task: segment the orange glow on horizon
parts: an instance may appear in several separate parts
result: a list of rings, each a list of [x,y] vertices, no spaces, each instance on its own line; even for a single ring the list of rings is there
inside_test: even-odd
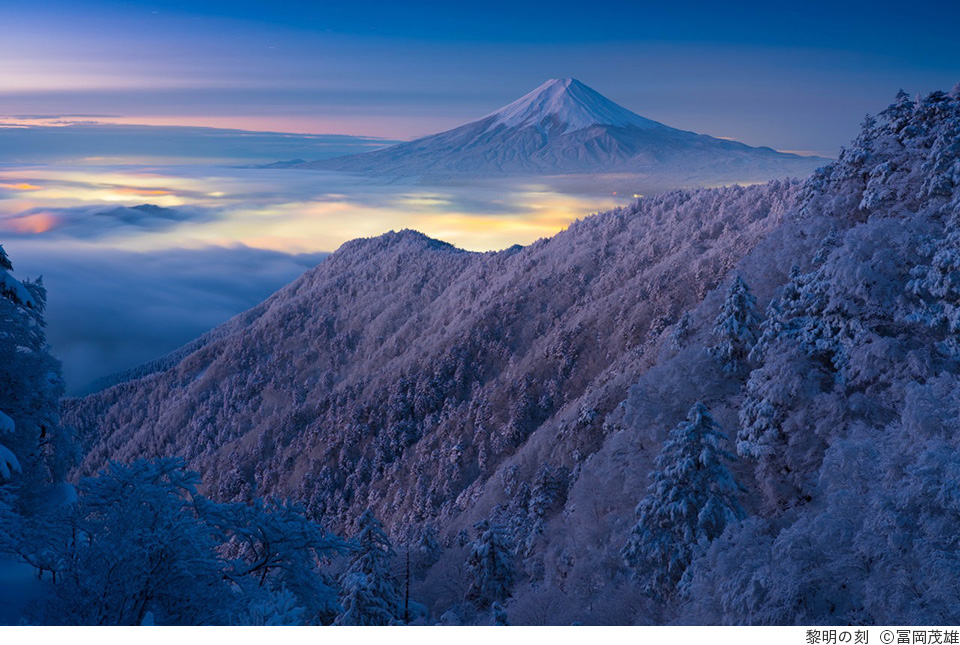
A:
[[[6,220],[10,229],[18,233],[41,234],[52,230],[57,227],[60,222],[59,218],[54,214],[47,212],[39,212],[24,216]]]
[[[0,183],[0,188],[12,190],[23,191],[28,191],[41,190],[41,187],[39,186],[27,183],[18,183],[14,184],[6,183]]]
[[[161,189],[147,189],[130,187],[112,188],[113,192],[121,194],[137,195],[142,196],[150,196],[173,195],[172,191]]]
[[[38,186],[41,190],[7,195],[0,230],[35,236],[63,229],[64,239],[73,240],[80,234],[130,250],[150,251],[167,248],[243,245],[289,253],[331,252],[350,239],[376,236],[388,231],[411,228],[471,251],[496,250],[554,235],[579,218],[614,207],[623,201],[619,196],[562,192],[546,180],[538,183],[498,185],[492,197],[489,183],[459,186],[381,185],[339,173],[284,173],[254,169],[218,168],[215,172],[149,165],[141,167],[45,167],[17,168],[16,174],[0,172],[0,184]],[[155,227],[96,218],[98,204],[106,211],[119,205],[131,206],[143,202],[169,208],[194,207],[199,217],[186,216],[180,223],[164,222]]]

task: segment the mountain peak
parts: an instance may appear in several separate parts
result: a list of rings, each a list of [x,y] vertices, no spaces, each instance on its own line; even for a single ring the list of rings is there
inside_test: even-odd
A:
[[[573,77],[549,80],[519,99],[488,115],[481,120],[492,120],[487,129],[493,129],[502,125],[508,128],[533,127],[563,133],[579,130],[595,125],[622,127],[658,128],[666,126],[640,116],[615,103]]]
[[[672,187],[695,184],[717,184],[761,181],[778,177],[804,175],[821,165],[822,159],[803,158],[672,128],[634,113],[608,99],[575,78],[558,78],[549,80],[517,100],[484,117],[447,131],[366,153],[305,164],[297,167],[368,173],[383,176],[433,178],[445,181],[452,176],[529,176],[587,174],[627,174],[642,175],[645,186]]]

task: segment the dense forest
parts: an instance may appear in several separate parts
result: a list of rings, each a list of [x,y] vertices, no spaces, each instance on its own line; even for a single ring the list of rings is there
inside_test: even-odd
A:
[[[17,281],[7,254],[0,255],[0,551],[36,572],[35,597],[22,611],[26,622],[80,624],[894,624],[957,623],[960,451],[960,90],[913,99],[902,92],[833,162],[802,181],[669,192],[581,220],[552,238],[494,253],[469,253],[409,230],[350,242],[288,287],[180,352],[83,399],[64,399],[59,369],[43,338],[43,282]]]

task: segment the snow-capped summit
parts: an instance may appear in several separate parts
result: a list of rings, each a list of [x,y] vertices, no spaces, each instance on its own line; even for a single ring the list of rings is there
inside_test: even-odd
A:
[[[484,117],[481,121],[491,120],[488,126],[488,131],[500,126],[511,128],[536,127],[558,133],[566,133],[597,125],[620,127],[663,128],[662,124],[642,117],[613,102],[579,81],[572,78],[550,80],[519,99]]]
[[[417,177],[423,179],[504,176],[595,174],[641,175],[647,185],[665,188],[762,181],[778,177],[807,175],[827,160],[793,155],[676,129],[646,118],[615,103],[574,78],[552,79],[519,99],[479,119],[449,131],[367,153],[301,164],[292,167],[346,171],[389,177]]]

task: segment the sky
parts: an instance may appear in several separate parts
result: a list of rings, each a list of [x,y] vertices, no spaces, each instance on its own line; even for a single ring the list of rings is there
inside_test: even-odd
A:
[[[370,183],[340,174],[244,167],[296,158],[315,159],[357,152],[447,129],[484,116],[553,78],[575,77],[628,109],[671,126],[786,151],[832,157],[854,136],[865,114],[881,111],[901,88],[915,94],[950,88],[960,80],[960,3],[939,1],[674,2],[584,2],[496,0],[482,2],[167,0],[0,0],[0,237],[21,278],[42,275],[49,292],[48,333],[72,393],[82,392],[90,381],[163,354],[266,298],[351,238],[409,227],[473,250],[497,249],[551,235],[576,219],[630,200],[645,189],[569,185],[427,186]]]
[[[47,116],[128,123],[207,126],[320,134],[344,134],[403,139],[440,131],[484,115],[554,77],[575,77],[634,111],[673,126],[774,148],[834,156],[866,113],[881,110],[901,87],[912,93],[949,88],[960,79],[960,2],[820,1],[790,3],[749,2],[534,2],[494,0],[482,3],[352,2],[175,1],[43,0],[28,3],[0,0],[5,29],[0,44],[0,112],[12,116]]]

